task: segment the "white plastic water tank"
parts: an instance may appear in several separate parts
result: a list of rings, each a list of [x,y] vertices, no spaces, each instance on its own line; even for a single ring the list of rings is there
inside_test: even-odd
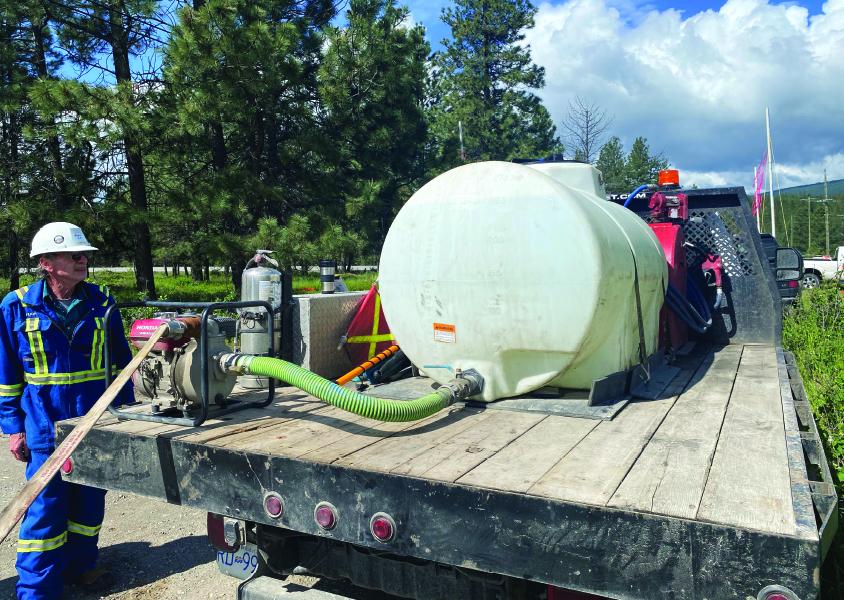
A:
[[[588,389],[594,380],[639,364],[639,334],[634,277],[637,271],[646,351],[650,355],[657,347],[659,313],[667,284],[667,266],[661,246],[648,226],[637,215],[588,191],[583,172],[549,165],[522,165],[504,162],[485,162],[462,166],[440,175],[421,188],[400,211],[388,233],[380,259],[379,286],[386,318],[399,344],[411,361],[440,384],[450,380],[457,369],[475,369],[484,377],[483,401],[519,395],[547,386]],[[566,173],[575,173],[580,189],[565,185]],[[600,193],[600,177],[590,176],[595,185]]]

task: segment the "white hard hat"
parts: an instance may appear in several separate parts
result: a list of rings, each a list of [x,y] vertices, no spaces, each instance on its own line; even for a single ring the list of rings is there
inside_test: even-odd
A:
[[[30,258],[55,252],[93,251],[98,249],[90,244],[81,229],[76,225],[65,222],[52,222],[43,226],[33,237],[30,254]]]

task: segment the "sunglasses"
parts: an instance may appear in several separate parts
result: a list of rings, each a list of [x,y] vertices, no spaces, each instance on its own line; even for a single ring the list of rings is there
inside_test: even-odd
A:
[[[83,257],[90,260],[92,256],[92,252],[86,251],[85,252],[63,253],[52,253],[45,255],[48,258],[54,258],[62,255],[66,256],[75,262],[81,261]]]

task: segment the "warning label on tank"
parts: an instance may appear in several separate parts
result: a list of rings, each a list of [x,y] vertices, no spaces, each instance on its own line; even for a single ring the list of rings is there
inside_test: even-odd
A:
[[[454,324],[433,323],[434,335],[434,340],[437,341],[447,343],[456,343],[456,330]]]

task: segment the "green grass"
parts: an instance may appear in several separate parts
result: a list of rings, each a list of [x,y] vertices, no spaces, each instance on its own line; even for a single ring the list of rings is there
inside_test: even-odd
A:
[[[156,289],[161,300],[192,302],[219,301],[231,301],[236,300],[234,287],[231,282],[230,278],[219,272],[212,272],[209,281],[195,281],[189,276],[168,277],[161,273],[155,273]],[[95,270],[88,280],[94,283],[108,286],[111,292],[120,303],[143,299],[144,295],[135,289],[134,272],[116,272]],[[350,291],[368,290],[378,276],[374,271],[365,273],[343,274],[342,277]],[[293,294],[317,293],[321,288],[318,276],[293,276]],[[27,285],[33,281],[33,276],[21,275],[21,285]],[[8,291],[8,279],[1,279],[0,284]]]
[[[231,279],[220,272],[211,272],[209,281],[195,281],[189,276],[168,277],[161,273],[155,273],[155,282],[159,300],[178,302],[220,302],[237,300]],[[107,286],[118,302],[130,302],[144,299],[145,294],[136,290],[133,272],[94,271],[89,278],[90,282]],[[341,275],[350,291],[361,291],[369,289],[377,277],[376,272],[367,272]],[[318,276],[293,276],[293,294],[307,294],[316,293],[322,288]],[[148,318],[161,309],[147,308],[131,308],[121,310],[127,332],[133,321],[140,318]],[[35,279],[30,275],[21,275],[21,285],[27,285]],[[8,290],[8,279],[0,279],[0,283],[4,290]]]
[[[795,304],[787,313],[783,325],[783,346],[794,353],[833,474],[840,502],[844,493],[844,298],[835,284],[828,283],[816,289],[804,291]],[[840,598],[844,595],[844,537],[839,531],[822,570],[822,598]],[[839,522],[844,524],[844,513],[839,512]]]

